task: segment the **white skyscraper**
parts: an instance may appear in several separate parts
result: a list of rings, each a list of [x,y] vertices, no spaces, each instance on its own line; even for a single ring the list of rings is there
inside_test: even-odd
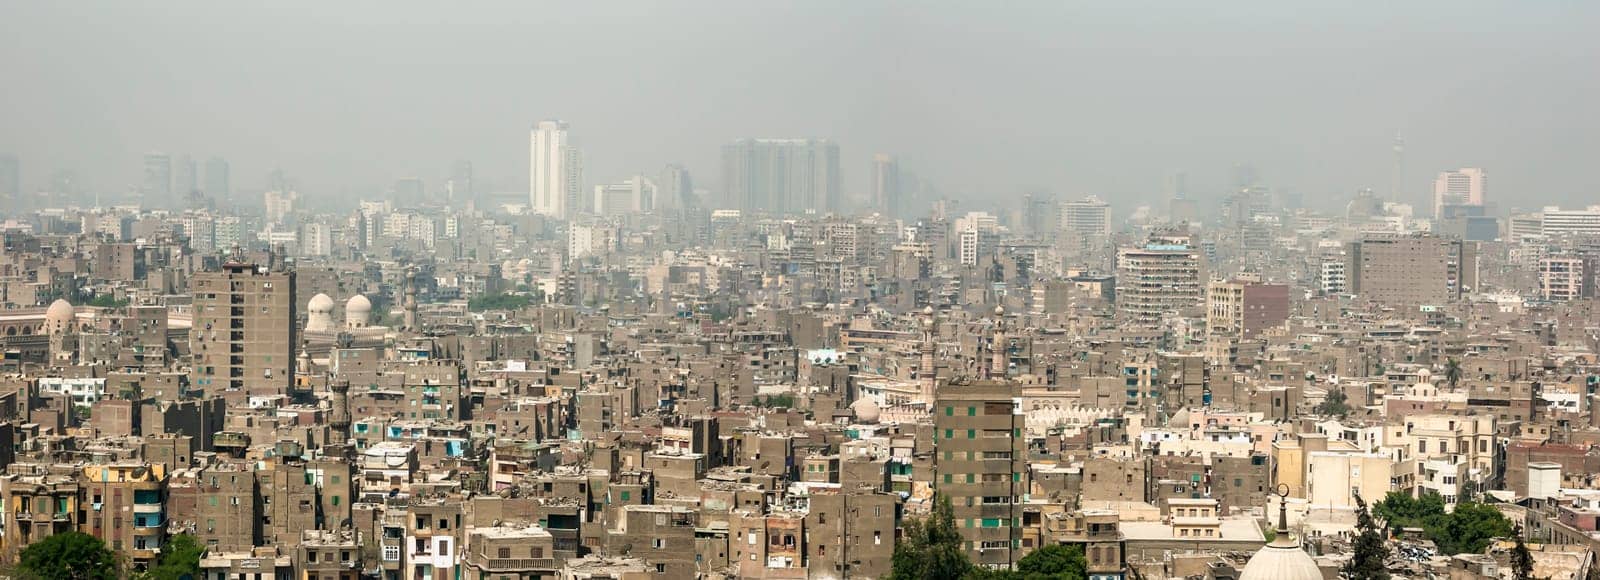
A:
[[[1461,168],[1456,170],[1441,172],[1434,183],[1434,214],[1435,218],[1443,216],[1443,208],[1448,205],[1484,206],[1486,202],[1486,175],[1482,168]]]
[[[532,130],[530,138],[530,191],[532,210],[537,213],[565,219],[580,209],[581,178],[582,170],[580,153],[565,121],[542,121]]]

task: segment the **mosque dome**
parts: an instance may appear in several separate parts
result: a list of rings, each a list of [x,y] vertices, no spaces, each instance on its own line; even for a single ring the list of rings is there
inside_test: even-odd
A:
[[[47,309],[45,316],[45,333],[53,334],[72,329],[75,324],[75,309],[73,305],[64,299],[57,299]]]
[[[865,423],[874,423],[878,421],[881,415],[881,409],[872,399],[863,397],[851,404],[850,408],[853,412],[858,422]]]
[[[1279,484],[1279,522],[1275,539],[1256,552],[1240,572],[1239,580],[1322,580],[1324,577],[1314,559],[1303,549],[1298,540],[1289,533],[1287,522],[1287,486]]]
[[[369,326],[372,307],[370,300],[363,295],[358,294],[348,299],[345,310],[346,326],[352,328],[359,328]]]
[[[311,332],[325,332],[333,329],[333,320],[332,315],[334,307],[334,300],[323,292],[311,297],[307,305],[308,318],[305,330]]]
[[[1276,539],[1256,552],[1241,571],[1239,580],[1323,580],[1324,577],[1314,559],[1302,549],[1298,541],[1289,538],[1287,533],[1280,533]]]

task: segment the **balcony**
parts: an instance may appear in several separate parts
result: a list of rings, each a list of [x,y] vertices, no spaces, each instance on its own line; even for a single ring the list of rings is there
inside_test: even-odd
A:
[[[71,519],[71,514],[65,512],[47,513],[20,512],[15,515],[15,519],[20,522],[69,522]]]
[[[490,558],[488,559],[477,559],[468,561],[488,572],[494,573],[554,569],[554,558]]]
[[[318,561],[305,563],[305,569],[309,571],[331,571],[352,570],[357,569],[360,565],[360,561],[355,559],[340,561]]]

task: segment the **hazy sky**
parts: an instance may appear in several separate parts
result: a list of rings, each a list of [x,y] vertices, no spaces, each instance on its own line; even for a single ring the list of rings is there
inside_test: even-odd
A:
[[[527,129],[540,118],[565,118],[583,142],[590,184],[657,171],[670,160],[687,164],[700,187],[718,188],[720,143],[743,136],[834,138],[842,148],[847,196],[865,190],[872,153],[891,152],[950,194],[999,196],[1044,189],[1065,197],[1094,192],[1122,203],[1157,200],[1170,173],[1184,170],[1196,195],[1220,191],[1234,163],[1254,163],[1267,183],[1303,192],[1308,200],[1347,195],[1360,187],[1389,190],[1392,138],[1398,129],[1407,140],[1406,187],[1419,202],[1436,170],[1481,164],[1491,175],[1491,198],[1504,206],[1600,201],[1600,35],[1600,2],[967,2],[963,3],[841,2],[34,2],[0,1],[0,149],[21,155],[26,186],[40,186],[56,168],[73,168],[98,189],[120,192],[139,179],[143,151],[229,158],[236,189],[259,189],[269,169],[279,165],[314,193],[379,193],[398,177],[418,175],[435,188],[456,159],[469,159],[496,190],[527,190]]]

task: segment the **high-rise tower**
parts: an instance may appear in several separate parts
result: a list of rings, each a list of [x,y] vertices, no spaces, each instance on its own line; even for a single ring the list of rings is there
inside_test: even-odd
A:
[[[144,165],[143,180],[140,190],[145,205],[161,206],[171,202],[172,182],[172,166],[170,156],[164,153],[152,152],[144,155]]]
[[[547,120],[537,124],[530,134],[530,202],[534,213],[565,219],[570,217],[581,208],[581,157],[567,123],[557,120]]]
[[[902,206],[899,165],[897,160],[892,156],[880,153],[874,156],[873,161],[872,208],[891,218],[900,217]]]
[[[839,146],[833,142],[823,139],[741,139],[723,146],[723,186],[721,208],[778,213],[796,213],[837,211],[841,209],[840,200]]]
[[[1487,177],[1482,168],[1461,168],[1456,170],[1441,172],[1435,180],[1433,204],[1435,218],[1444,218],[1446,206],[1486,206]]]
[[[220,271],[199,273],[194,278],[193,332],[189,335],[195,360],[196,387],[234,400],[253,395],[283,395],[294,382],[295,347],[297,343],[296,273],[292,271],[274,271],[265,267],[235,261],[223,265]]]

